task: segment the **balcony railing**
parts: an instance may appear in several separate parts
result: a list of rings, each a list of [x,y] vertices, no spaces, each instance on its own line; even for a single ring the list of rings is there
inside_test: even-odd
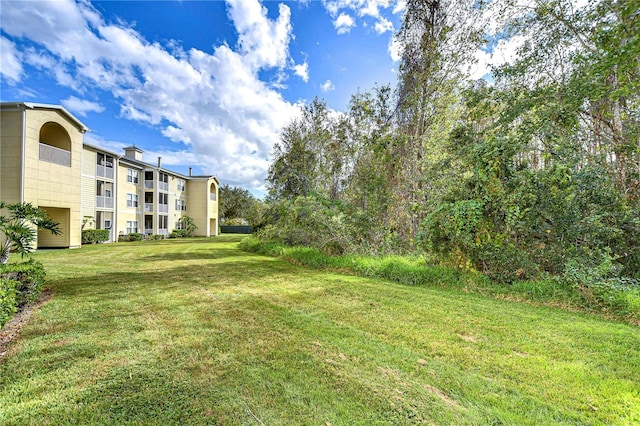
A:
[[[96,198],[96,207],[99,208],[113,208],[114,206],[114,197],[98,196]]]
[[[153,184],[153,180],[144,180],[144,188],[147,189],[153,189],[154,185]]]
[[[70,151],[65,150],[58,148],[43,143],[39,143],[39,158],[40,160],[64,166],[71,167],[71,155]]]
[[[158,187],[160,190],[167,191],[169,190],[169,184],[166,182],[159,181],[158,183]]]
[[[144,212],[153,212],[154,210],[154,204],[152,203],[144,203]]]
[[[212,201],[216,201],[217,198],[215,193],[210,193],[210,200]]]
[[[153,233],[153,229],[149,228],[145,228],[144,230],[144,234],[147,235],[152,235]]]
[[[102,177],[110,179],[114,179],[114,171],[113,167],[98,164],[96,167],[96,174],[98,177]]]
[[[163,235],[165,238],[168,237],[169,234],[168,229],[158,229],[158,235]]]
[[[158,212],[163,213],[168,213],[168,204],[159,204],[158,207]]]

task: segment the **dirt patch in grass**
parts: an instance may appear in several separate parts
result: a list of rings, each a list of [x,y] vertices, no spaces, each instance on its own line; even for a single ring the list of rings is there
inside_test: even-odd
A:
[[[51,291],[44,288],[39,299],[36,303],[25,306],[21,311],[15,314],[13,318],[0,329],[0,362],[1,362],[8,350],[11,343],[18,339],[21,330],[26,324],[33,313],[37,310],[52,297]]]

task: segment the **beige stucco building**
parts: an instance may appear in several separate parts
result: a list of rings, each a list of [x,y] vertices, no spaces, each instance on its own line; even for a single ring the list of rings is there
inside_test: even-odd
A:
[[[179,218],[189,215],[198,227],[195,234],[199,236],[217,236],[218,222],[218,180],[213,176],[185,176],[162,167],[161,160],[154,164],[142,162],[142,151],[134,146],[128,147],[122,155],[83,143],[83,135],[89,129],[61,106],[31,103],[0,103],[0,200],[9,203],[28,202],[45,210],[52,219],[59,223],[62,232],[58,237],[46,232],[38,234],[37,247],[77,247],[81,245],[81,232],[83,228],[110,229],[110,241],[116,241],[118,237],[132,232],[168,236],[172,230],[180,227]]]

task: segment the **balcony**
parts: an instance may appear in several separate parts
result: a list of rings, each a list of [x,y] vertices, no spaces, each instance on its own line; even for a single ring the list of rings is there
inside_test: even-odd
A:
[[[212,201],[216,201],[217,199],[216,194],[214,193],[210,193],[210,200]]]
[[[104,165],[99,165],[99,163],[96,167],[96,174],[98,177],[102,177],[110,179],[114,179],[114,170],[112,166]]]
[[[151,213],[154,211],[154,204],[152,203],[144,203],[144,212]]]
[[[40,160],[64,166],[71,167],[71,152],[42,143],[39,143],[39,158]]]
[[[154,183],[153,180],[146,180],[145,178],[144,183],[144,188],[147,189],[153,189],[154,185],[152,184]]]
[[[147,235],[153,235],[153,229],[151,228],[145,228],[144,230],[144,234]]]
[[[114,197],[98,196],[96,198],[96,207],[99,208],[107,208],[112,209],[114,206]]]
[[[168,204],[158,204],[158,212],[161,213],[168,213],[169,209],[167,208],[169,207]]]
[[[158,235],[162,235],[166,238],[168,238],[169,234],[168,229],[158,229]]]
[[[168,182],[164,182],[160,181],[158,183],[158,189],[160,190],[167,191],[169,190],[169,186]]]

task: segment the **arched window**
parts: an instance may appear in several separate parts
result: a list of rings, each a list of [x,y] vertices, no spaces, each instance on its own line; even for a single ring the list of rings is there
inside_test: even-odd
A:
[[[215,183],[211,183],[209,191],[211,201],[216,201],[217,199],[217,187]]]
[[[60,124],[53,122],[49,122],[44,124],[40,130],[40,142],[66,151],[71,151],[71,139],[68,133]]]
[[[67,131],[60,124],[53,122],[47,122],[41,127],[39,136],[40,148],[40,160],[62,165],[67,166],[71,166],[71,139]]]

